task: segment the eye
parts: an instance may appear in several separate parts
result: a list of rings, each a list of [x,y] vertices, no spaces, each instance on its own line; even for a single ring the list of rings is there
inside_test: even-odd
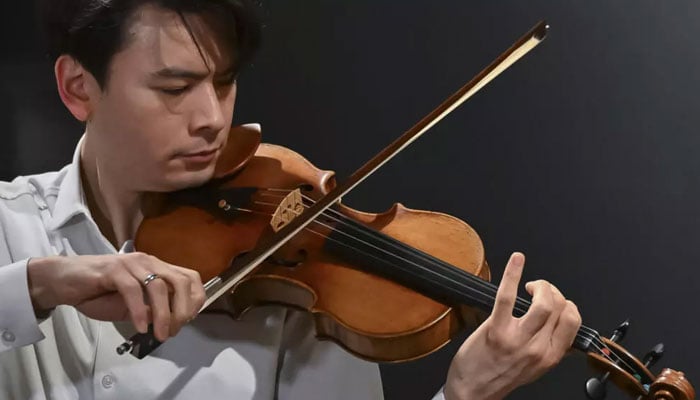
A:
[[[172,96],[176,96],[185,93],[189,88],[189,86],[183,86],[181,87],[161,88],[160,91],[164,93]]]
[[[236,81],[236,76],[232,76],[224,79],[221,79],[214,82],[215,88],[217,92],[218,92],[220,96],[224,96],[228,94],[232,90],[234,85]]]
[[[234,84],[236,80],[237,76],[234,74],[230,74],[230,75],[216,81],[215,84],[219,87],[230,86]]]

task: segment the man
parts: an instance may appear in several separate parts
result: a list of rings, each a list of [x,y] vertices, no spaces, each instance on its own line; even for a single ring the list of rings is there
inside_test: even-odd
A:
[[[72,116],[85,123],[85,133],[76,149],[73,162],[60,171],[24,177],[0,185],[0,399],[192,399],[381,399],[382,391],[377,365],[353,357],[332,343],[315,340],[309,316],[279,307],[254,309],[239,322],[219,315],[197,314],[205,298],[199,274],[128,249],[142,218],[141,201],[144,193],[172,191],[205,183],[211,176],[231,125],[239,69],[250,59],[257,45],[259,32],[248,2],[240,0],[48,0],[45,4],[58,93]],[[525,285],[534,303],[526,315],[515,319],[512,312],[524,261],[523,254],[514,253],[507,265],[492,314],[462,345],[452,362],[444,386],[435,399],[501,399],[515,388],[535,379],[557,364],[571,345],[581,322],[577,309],[554,286],[542,280]],[[145,359],[116,354],[115,347],[136,331],[144,332],[152,322],[156,336],[165,343]]]

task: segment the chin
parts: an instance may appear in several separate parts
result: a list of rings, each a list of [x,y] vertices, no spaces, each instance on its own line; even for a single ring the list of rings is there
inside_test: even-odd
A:
[[[172,160],[158,168],[152,171],[160,170],[160,173],[151,176],[152,187],[157,187],[159,192],[164,192],[175,191],[200,186],[211,180],[214,175],[216,162],[202,163],[198,165],[193,163],[185,163],[180,160]]]
[[[188,171],[170,175],[166,180],[161,183],[162,191],[175,191],[200,186],[209,181],[213,175],[213,167],[211,172],[207,170],[197,171]]]

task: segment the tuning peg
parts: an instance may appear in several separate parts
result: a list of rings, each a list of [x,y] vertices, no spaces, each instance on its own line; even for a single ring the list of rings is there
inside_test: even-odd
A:
[[[587,396],[591,399],[596,400],[601,400],[605,398],[606,394],[606,387],[605,385],[609,375],[608,371],[599,378],[594,377],[589,379],[586,383],[585,387]]]
[[[585,388],[587,396],[591,399],[598,400],[605,398],[606,394],[606,382],[611,373],[607,372],[598,377],[590,378],[586,383]],[[622,341],[625,336],[630,325],[629,318],[628,318],[619,325],[613,332],[610,338],[611,341],[616,343]],[[660,350],[663,351],[663,346]],[[654,349],[655,349],[659,346],[657,345]]]
[[[617,342],[621,342],[625,336],[630,324],[629,319],[629,318],[623,322],[614,330],[610,340],[617,343]]]
[[[649,367],[655,364],[659,360],[663,357],[664,347],[663,343],[660,343],[655,346],[644,356],[643,360],[645,367]]]

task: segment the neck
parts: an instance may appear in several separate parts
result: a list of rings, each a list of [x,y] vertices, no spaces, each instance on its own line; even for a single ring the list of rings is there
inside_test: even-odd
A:
[[[118,170],[110,169],[108,165],[103,164],[98,156],[93,141],[88,133],[85,138],[81,151],[81,178],[86,198],[87,204],[93,218],[104,237],[117,249],[121,248],[125,241],[134,237],[137,229],[143,217],[141,210],[142,193],[127,189],[123,181],[124,177]]]

